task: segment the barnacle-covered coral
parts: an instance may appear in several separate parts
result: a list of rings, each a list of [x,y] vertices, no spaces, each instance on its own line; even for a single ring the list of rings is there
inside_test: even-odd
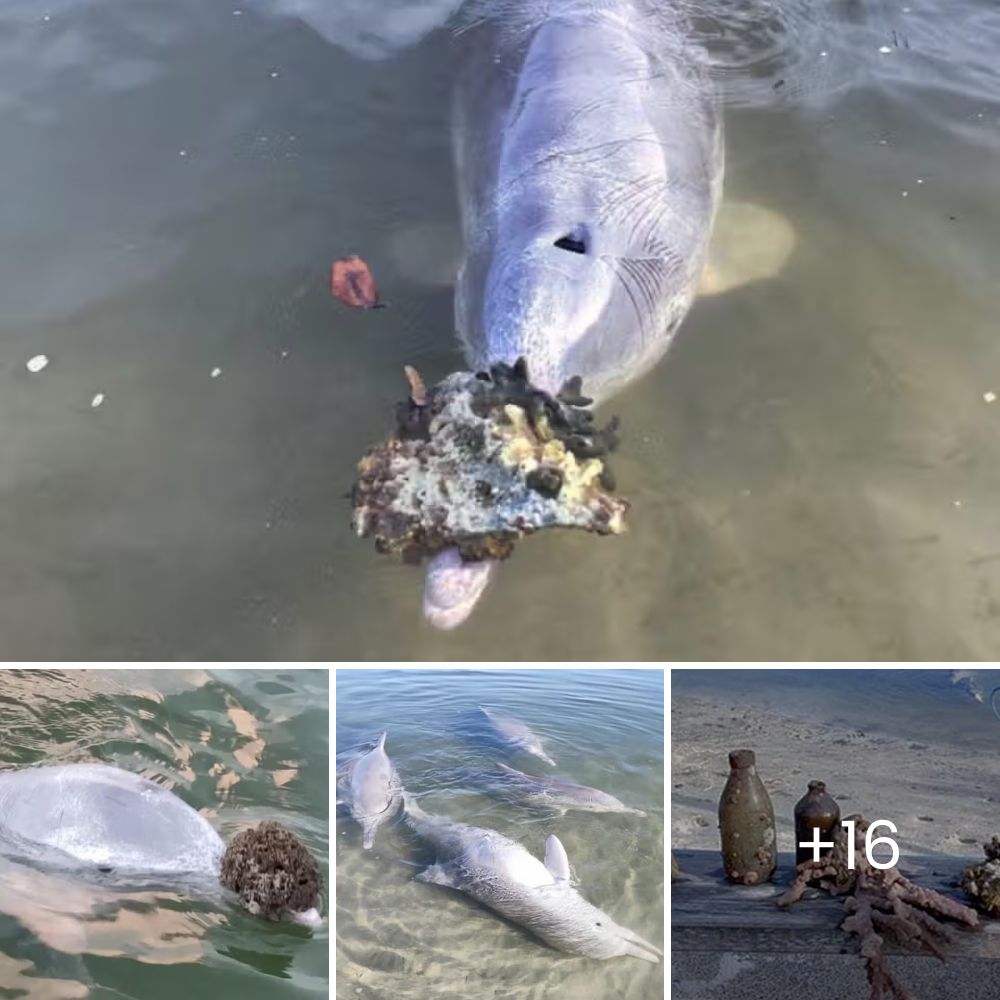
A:
[[[377,549],[412,562],[454,545],[466,560],[507,557],[519,537],[550,527],[578,528],[603,535],[621,533],[628,502],[608,494],[614,483],[604,457],[617,443],[615,420],[603,428],[596,427],[579,379],[570,380],[555,398],[530,384],[523,360],[512,366],[498,363],[488,373],[456,372],[428,391],[414,369],[407,369],[411,397],[396,407],[397,432],[362,458],[352,495],[354,528],[360,537],[374,537]]]
[[[962,881],[962,889],[974,902],[977,907],[992,917],[1000,918],[1000,837],[993,836],[990,842],[982,845],[987,860],[965,870]]]
[[[955,930],[937,918],[946,917],[969,926],[979,923],[975,911],[948,897],[914,883],[900,874],[896,868],[878,869],[871,864],[864,849],[868,823],[858,814],[847,819],[856,821],[856,844],[853,869],[849,865],[850,849],[846,832],[842,826],[834,832],[834,847],[828,856],[817,861],[798,864],[793,885],[778,901],[778,906],[788,906],[801,899],[809,885],[816,882],[833,895],[845,895],[844,908],[847,915],[840,928],[860,939],[860,953],[865,960],[871,1000],[916,1000],[915,996],[893,975],[883,951],[884,936],[889,934],[902,945],[927,950],[943,961],[945,957],[944,946],[955,940]]]

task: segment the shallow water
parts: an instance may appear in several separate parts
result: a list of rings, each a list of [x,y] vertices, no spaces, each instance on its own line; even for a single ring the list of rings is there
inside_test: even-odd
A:
[[[957,747],[977,754],[990,753],[1000,742],[1000,671],[985,669],[835,669],[715,670],[681,669],[671,671],[671,696],[707,698],[728,704],[758,707],[791,718],[853,728],[895,737]]]
[[[656,945],[663,940],[663,674],[659,671],[509,671],[337,670],[337,753],[345,753],[387,731],[386,748],[408,792],[419,795],[422,809],[509,835],[541,858],[547,833],[556,832],[565,847],[582,894],[618,922]],[[359,826],[347,815],[338,815],[337,858],[337,998],[376,1000],[430,996],[463,1000],[480,997],[533,1000],[551,996],[577,1000],[652,1000],[664,995],[663,967],[626,957],[600,962],[557,953],[460,893],[414,881],[412,876],[434,860],[400,821],[381,828],[371,851],[362,851]],[[552,774],[605,790],[649,816],[571,812],[559,817],[511,806],[475,790],[473,774],[489,768],[498,759],[527,773]],[[474,716],[478,704],[501,709],[530,725],[558,766],[553,770],[531,756],[500,754]]]
[[[116,0],[8,0],[0,11],[0,424],[5,428],[0,467],[0,631],[6,656],[113,658],[980,658],[1000,652],[1000,476],[999,393],[995,249],[999,234],[1000,20],[994,0],[806,4],[808,16],[771,30],[754,17],[704,29],[736,95],[727,115],[727,201],[758,202],[789,220],[797,243],[781,274],[698,301],[667,361],[613,403],[626,431],[616,469],[621,491],[635,502],[631,533],[622,539],[532,538],[502,570],[472,621],[455,634],[437,635],[420,622],[421,573],[386,562],[350,533],[346,493],[357,457],[384,432],[408,362],[433,380],[462,364],[452,333],[451,292],[457,217],[448,147],[447,98],[453,51],[442,31],[380,62],[350,54],[298,19],[263,15],[271,7],[316,13],[322,3]],[[351,1],[328,31],[366,57],[424,33],[446,3],[394,2],[374,21],[367,3]],[[329,299],[327,265],[350,250],[368,258],[392,308],[352,314]],[[756,257],[756,235],[736,231],[742,257]],[[24,365],[43,352],[51,364],[34,375]]]
[[[328,883],[328,674],[324,671],[123,671],[0,671],[0,769],[30,765],[98,761],[126,768],[165,785],[209,818],[225,839],[265,819],[277,820],[295,832],[316,856]],[[329,996],[329,933],[259,920],[219,895],[203,892],[197,897],[167,890],[115,891],[0,859],[0,995],[45,1000],[131,1000],[188,997],[308,998]]]

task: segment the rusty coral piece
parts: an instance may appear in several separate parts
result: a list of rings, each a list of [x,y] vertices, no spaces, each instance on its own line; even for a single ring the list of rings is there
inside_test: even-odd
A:
[[[993,917],[1000,918],[1000,837],[994,835],[988,843],[982,844],[986,860],[968,868],[964,871],[962,879],[962,889],[980,910]]]
[[[374,278],[367,263],[358,255],[351,255],[334,261],[331,267],[331,292],[340,301],[351,308],[372,309],[380,308],[384,305],[379,300],[379,295]]]
[[[829,855],[817,862],[806,861],[796,866],[796,877],[791,887],[777,902],[782,908],[799,901],[811,883],[834,895],[844,895],[845,918],[840,929],[858,937],[871,991],[868,1000],[918,1000],[892,973],[883,950],[884,936],[888,934],[905,946],[925,949],[943,961],[946,957],[945,946],[956,939],[954,929],[937,918],[949,918],[973,928],[979,922],[974,910],[933,890],[917,885],[899,873],[897,868],[877,869],[869,861],[864,849],[865,837],[869,824],[858,814],[847,818],[856,822],[856,840],[853,871],[848,867],[849,853],[848,835],[843,827],[836,828],[833,834],[834,846]]]

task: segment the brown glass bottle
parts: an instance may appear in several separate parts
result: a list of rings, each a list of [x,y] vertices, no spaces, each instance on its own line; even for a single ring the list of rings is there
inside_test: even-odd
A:
[[[840,817],[839,807],[833,797],[827,793],[824,781],[809,781],[808,791],[798,802],[794,809],[795,836],[796,842],[796,865],[813,860],[813,848],[799,846],[804,842],[812,842],[814,838],[813,829],[819,829],[821,833],[820,841],[832,842]],[[828,847],[820,850],[820,858],[826,857],[833,849]]]
[[[773,807],[765,788],[756,771],[754,751],[745,749],[732,751],[729,755],[731,771],[719,802],[719,820],[724,867],[729,880],[746,885],[758,884],[770,879],[776,867],[776,845]]]

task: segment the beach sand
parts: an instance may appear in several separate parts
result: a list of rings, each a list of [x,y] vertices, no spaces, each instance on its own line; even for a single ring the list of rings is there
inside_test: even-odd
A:
[[[793,809],[812,779],[822,780],[839,803],[842,817],[861,812],[867,820],[886,819],[894,822],[904,866],[907,853],[952,855],[982,861],[981,844],[1000,829],[1000,756],[985,749],[980,753],[919,738],[911,739],[787,717],[774,710],[764,710],[730,702],[725,696],[715,699],[672,697],[671,846],[719,851],[717,804],[728,775],[728,751],[745,747],[756,751],[758,772],[773,801],[779,851],[794,851]]]

